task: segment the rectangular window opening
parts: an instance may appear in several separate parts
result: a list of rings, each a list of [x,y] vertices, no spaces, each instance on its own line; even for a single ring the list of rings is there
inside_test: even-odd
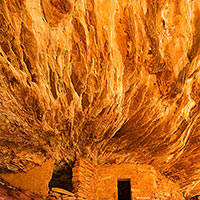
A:
[[[130,179],[126,179],[124,180],[118,180],[118,200],[131,200],[131,190],[130,183]]]

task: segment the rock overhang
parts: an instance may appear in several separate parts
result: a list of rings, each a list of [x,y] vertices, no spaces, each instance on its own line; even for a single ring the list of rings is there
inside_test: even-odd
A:
[[[72,162],[79,156],[84,157],[96,164],[108,163],[130,163],[151,164],[163,174],[179,184],[186,196],[198,194],[199,172],[199,61],[199,44],[200,38],[199,5],[198,1],[131,1],[127,2],[122,0],[105,2],[89,0],[84,2],[55,0],[29,1],[1,0],[0,5],[0,134],[0,167],[2,172],[9,172],[28,171],[38,164],[41,165],[49,155],[58,161],[65,159],[68,163]]]

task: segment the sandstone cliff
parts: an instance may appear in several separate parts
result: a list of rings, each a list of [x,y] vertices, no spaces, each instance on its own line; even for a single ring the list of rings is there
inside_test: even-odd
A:
[[[1,172],[12,172],[27,171],[38,165],[44,163],[47,158],[51,157],[57,161],[64,160],[71,164],[78,156],[82,156],[96,164],[111,163],[132,163],[151,164],[165,176],[179,184],[185,196],[192,196],[200,192],[200,138],[200,113],[199,109],[200,101],[200,4],[198,0],[78,0],[0,0],[0,168]]]

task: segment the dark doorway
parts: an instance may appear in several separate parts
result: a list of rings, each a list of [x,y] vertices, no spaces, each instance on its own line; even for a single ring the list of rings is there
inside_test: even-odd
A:
[[[68,164],[63,161],[60,161],[62,162],[56,164],[54,167],[54,169],[51,181],[49,183],[49,187],[50,189],[55,187],[60,188],[67,190],[71,192],[73,191],[72,178],[72,167],[68,165]]]
[[[130,183],[130,179],[126,180],[128,179],[124,180],[118,180],[118,200],[131,200],[131,190]]]

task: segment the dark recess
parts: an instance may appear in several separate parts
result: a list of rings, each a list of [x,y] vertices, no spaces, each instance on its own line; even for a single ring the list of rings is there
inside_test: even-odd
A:
[[[131,200],[131,190],[130,183],[130,179],[126,180],[118,180],[118,200]]]
[[[64,189],[68,191],[73,192],[72,177],[72,167],[65,163],[66,162],[62,162],[56,165],[55,165],[51,181],[49,183],[49,187],[50,189],[54,187],[56,187]]]
[[[193,197],[192,196],[191,200],[199,200],[200,199],[200,195],[197,195]]]

